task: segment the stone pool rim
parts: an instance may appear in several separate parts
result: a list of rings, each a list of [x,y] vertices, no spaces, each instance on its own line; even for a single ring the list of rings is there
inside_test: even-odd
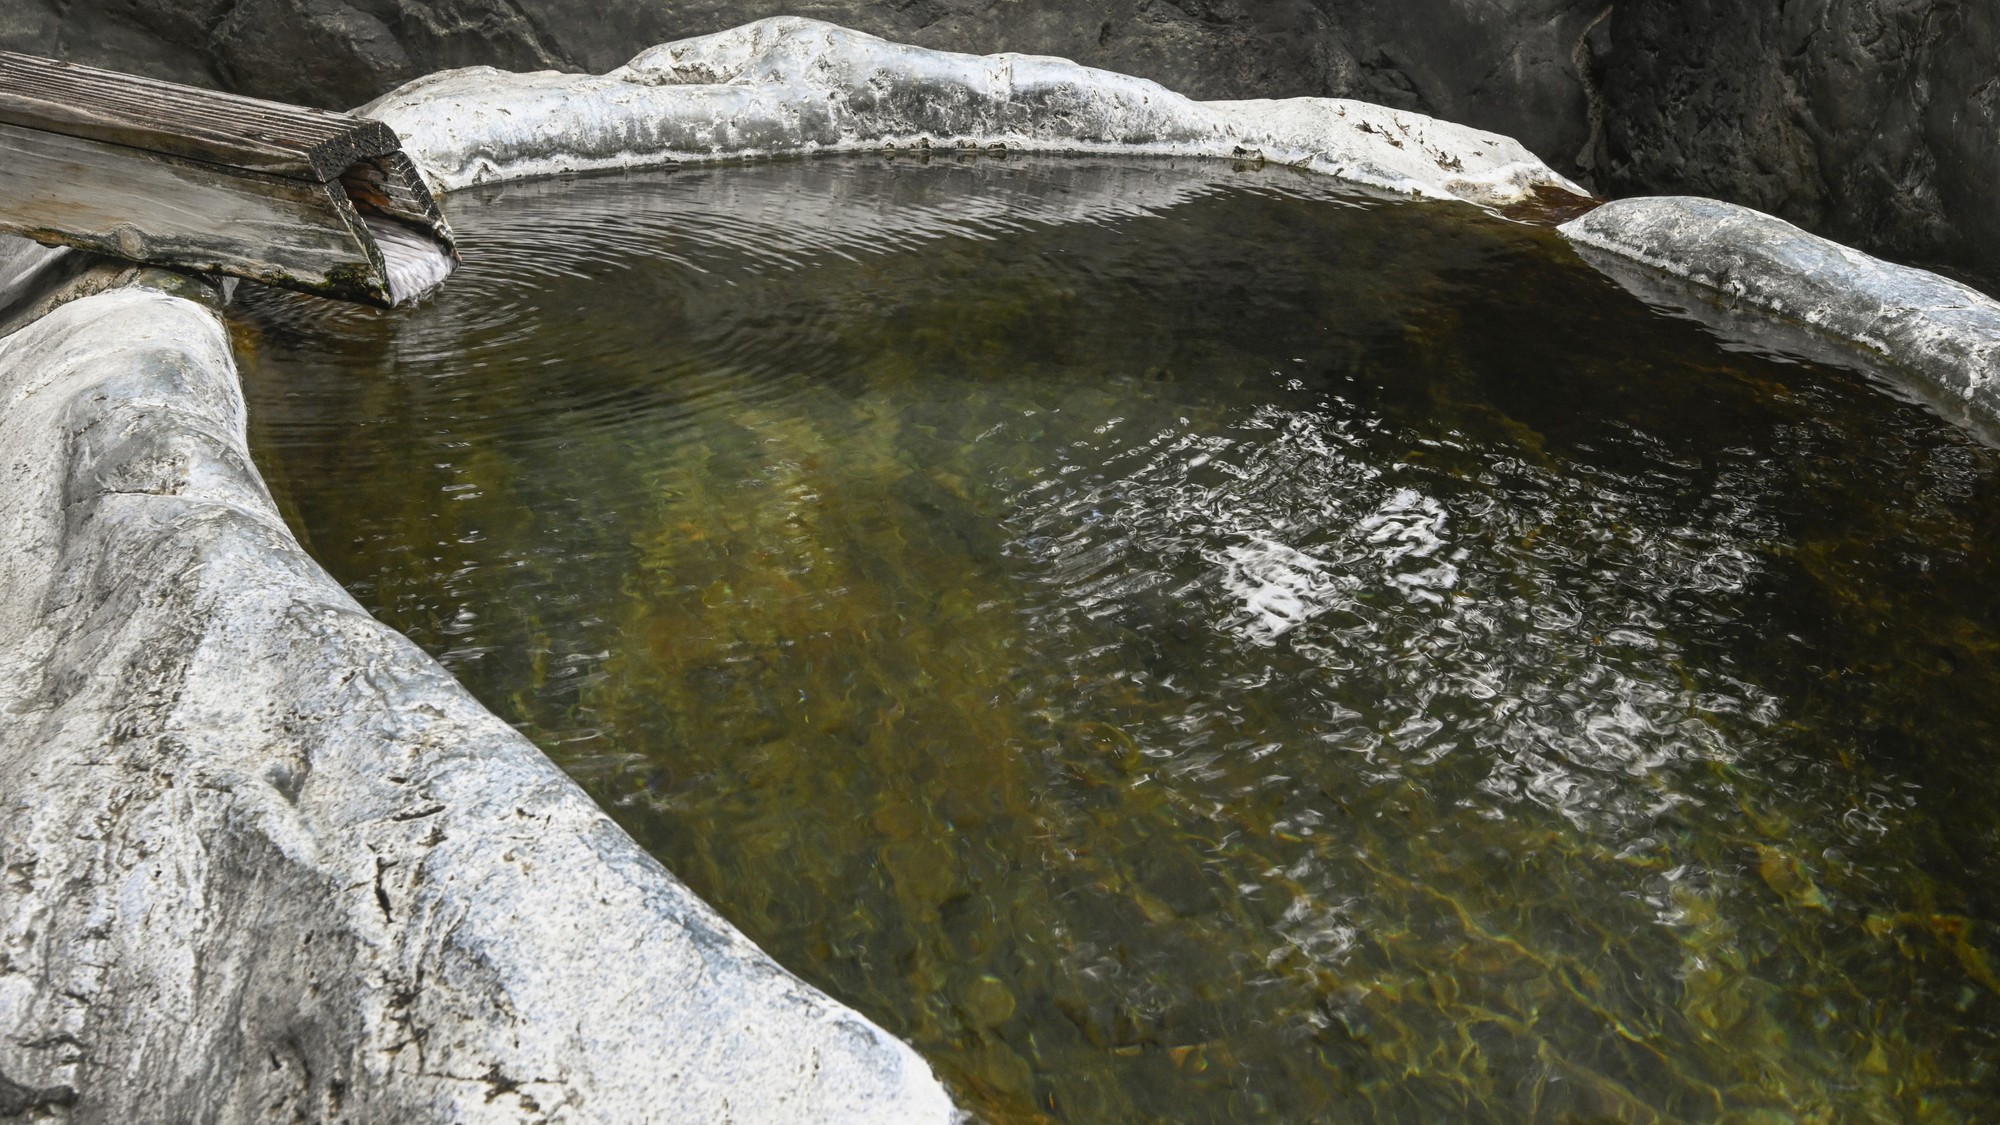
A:
[[[0,640],[0,667],[59,681],[60,701],[0,699],[59,720],[47,741],[0,732],[0,772],[55,747],[81,761],[98,745],[63,733],[97,719],[121,753],[226,777],[224,820],[206,798],[160,798],[146,815],[156,854],[193,867],[235,857],[222,877],[276,900],[274,920],[211,934],[148,881],[210,878],[156,873],[99,842],[70,844],[19,804],[0,814],[0,848],[37,845],[105,884],[77,891],[10,888],[0,934],[23,942],[21,915],[48,916],[28,967],[0,974],[0,1010],[40,1036],[0,1042],[0,1095],[93,1121],[206,1104],[224,1119],[249,1118],[272,1098],[424,1119],[709,1119],[726,1106],[747,1119],[950,1120],[956,1113],[926,1065],[887,1033],[777,966],[644,853],[549,762],[400,635],[368,617],[300,547],[277,514],[243,443],[243,396],[215,312],[161,290],[175,279],[128,272],[0,339],[1,453],[19,488],[0,510],[43,534],[10,537],[0,574],[37,588],[40,598],[0,596],[0,626],[22,626],[20,640]],[[1282,163],[1419,198],[1497,206],[1575,188],[1508,139],[1358,102],[1193,102],[1144,81],[1049,58],[959,55],[907,47],[814,21],[782,17],[649,50],[610,75],[515,75],[479,67],[422,78],[371,104],[439,188],[618,167],[905,147],[1186,155]],[[1613,202],[1561,228],[1574,243],[1718,293],[1747,322],[1780,321],[1927,376],[1979,414],[2000,417],[2000,304],[1935,276],[1878,262],[1746,209],[1686,199]],[[565,957],[604,953],[615,936],[691,966],[711,990],[692,1003],[581,990]],[[172,984],[187,958],[207,954],[243,969],[234,998],[246,1014],[202,1018]],[[225,1043],[291,1045],[254,1076],[178,1053]],[[692,1032],[665,1018],[565,1037],[548,1034],[566,1016],[616,1022],[613,1001],[692,1018]],[[736,1067],[661,1075],[647,1058],[708,1059],[690,1033],[734,1043]],[[407,1043],[418,1011],[427,1022],[415,1070],[340,1060]],[[193,623],[188,666],[147,679],[146,653]],[[392,749],[428,771],[419,787],[356,769]],[[556,837],[578,868],[553,884],[524,870]],[[117,909],[150,895],[182,928],[136,929]],[[245,739],[309,719],[321,726],[284,736],[321,753],[287,756]],[[266,967],[276,934],[320,939],[326,952]],[[131,701],[177,675],[210,686],[201,700]],[[301,1005],[273,988],[324,979],[328,998]],[[323,908],[324,873],[348,868],[360,879]],[[562,910],[591,894],[600,901],[555,922],[520,909]],[[1845,263],[1829,276],[1799,277],[1800,260]],[[788,1074],[795,1101],[753,1095]],[[473,841],[426,845],[432,822]],[[114,1009],[55,996],[56,979]],[[113,920],[63,921],[88,901]],[[258,707],[260,689],[311,705]],[[85,972],[85,949],[125,952]],[[795,134],[777,128],[800,106],[813,107]],[[1699,257],[1742,250],[1720,271]],[[75,779],[35,777],[52,794]]]

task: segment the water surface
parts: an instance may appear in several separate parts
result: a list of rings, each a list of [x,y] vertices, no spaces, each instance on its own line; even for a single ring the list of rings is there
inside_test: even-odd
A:
[[[801,162],[523,185],[452,196],[465,267],[430,303],[382,313],[267,293],[244,302],[237,325],[259,462],[309,548],[372,612],[417,640],[580,780],[650,850],[787,966],[916,1044],[966,1105],[994,1121],[2000,1120],[2000,809],[1989,763],[2000,718],[2000,457],[1854,374],[1724,349],[1695,325],[1657,315],[1579,263],[1552,234],[1458,207],[1378,200],[1283,170],[1159,162]]]

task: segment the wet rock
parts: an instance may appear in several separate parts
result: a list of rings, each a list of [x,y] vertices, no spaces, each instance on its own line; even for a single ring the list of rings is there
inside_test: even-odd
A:
[[[2000,6],[1951,0],[1809,0],[1781,5],[1709,0],[1234,0],[181,0],[13,0],[0,7],[0,46],[333,108],[357,105],[425,72],[472,65],[603,73],[644,45],[721,31],[764,16],[803,15],[935,49],[1055,55],[1160,82],[1195,99],[1340,96],[1426,114],[1515,137],[1558,171],[1612,194],[1693,193],[1735,200],[1884,254],[1956,265],[2000,285],[2000,202],[1988,188],[2000,175]]]
[[[38,1112],[43,1113],[75,1104],[75,1092],[67,1087],[35,1088],[13,1082],[0,1073],[0,1117],[19,1117]]]
[[[951,1121],[954,1111],[924,1063],[893,1037],[784,971],[652,860],[558,769],[407,640],[373,620],[298,547],[273,505],[244,448],[244,409],[224,329],[209,309],[150,289],[126,288],[69,301],[0,345],[0,833],[0,1114],[60,1112],[75,1122],[313,1120],[404,1121]]]
[[[1197,99],[1322,96],[1357,98],[1519,136],[1537,152],[1565,162],[1586,142],[1585,91],[1570,58],[1580,34],[1602,9],[1594,0],[1276,0],[897,0],[295,0],[27,0],[11,14],[0,14],[0,45],[338,109],[361,103],[422,73],[467,65],[600,72],[616,67],[643,45],[720,31],[780,14],[817,18],[903,42],[944,50],[1054,55],[1151,79]]]
[[[1493,204],[1517,203],[1542,191],[1582,193],[1510,138],[1361,102],[1304,98],[1275,101],[1195,102],[1149,81],[1048,57],[963,55],[898,44],[831,24],[788,16],[652,48],[605,76],[507,73],[485,67],[443,72],[410,83],[361,110],[393,126],[417,166],[441,191],[537,175],[777,154],[940,147],[1082,153],[1109,152],[1232,158],[1280,163],[1399,193]]]
[[[1140,884],[1171,911],[1174,916],[1184,918],[1196,917],[1218,910],[1223,903],[1212,876],[1183,849],[1165,847],[1148,852],[1140,859],[1137,873]]]
[[[141,284],[220,310],[234,293],[236,279],[188,274],[106,257],[66,247],[47,247],[23,237],[0,235],[0,338],[27,326],[63,304],[112,289]]]
[[[1016,999],[1003,982],[991,975],[981,975],[962,986],[958,1005],[972,1026],[982,1029],[998,1027],[1012,1017],[1016,1007]]]
[[[1809,233],[1778,218],[1735,205],[1699,198],[1663,197],[1614,201],[1560,228],[1591,263],[1651,302],[1678,308],[1753,346],[1806,351],[1809,358],[1824,359],[1833,345],[1940,406],[1947,415],[1985,429],[2000,422],[2000,301],[1936,274],[1883,261]],[[1662,290],[1664,279],[1673,279],[1708,295],[1695,301]],[[1786,329],[1811,341],[1807,349],[1794,349],[1772,329]]]

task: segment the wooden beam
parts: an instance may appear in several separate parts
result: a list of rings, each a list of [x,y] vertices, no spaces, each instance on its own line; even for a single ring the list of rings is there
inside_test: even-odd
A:
[[[164,263],[201,272],[214,272],[376,304],[391,303],[380,258],[336,185],[241,171],[0,123],[0,199],[5,199],[6,228],[48,244],[63,244],[135,261]]]
[[[454,239],[442,214],[390,127],[373,120],[245,98],[0,51],[0,231],[173,268],[223,274],[383,306],[408,297],[409,278],[441,278],[455,259]],[[422,268],[408,268],[411,254],[437,257]]]

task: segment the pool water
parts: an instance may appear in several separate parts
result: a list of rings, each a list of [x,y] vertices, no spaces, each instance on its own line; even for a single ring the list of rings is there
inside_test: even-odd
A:
[[[1460,206],[1381,199],[1276,167],[1018,159],[834,159],[534,183],[452,196],[465,266],[430,302],[384,313],[265,292],[235,310],[258,463],[305,544],[374,614],[417,640],[579,780],[642,844],[789,968],[915,1044],[967,1108],[989,1121],[1964,1121],[2000,1119],[2000,739],[2000,455],[1857,374],[1726,348],[1695,324],[1655,313],[1578,261],[1555,234]]]

